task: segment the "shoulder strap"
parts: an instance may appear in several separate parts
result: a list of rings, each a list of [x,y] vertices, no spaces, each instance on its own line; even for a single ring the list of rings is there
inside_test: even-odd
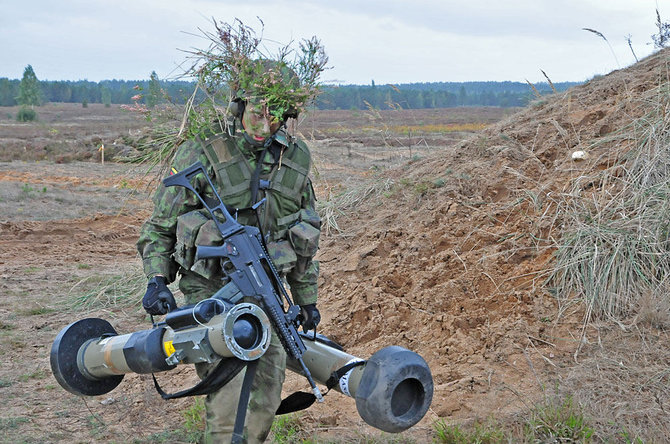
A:
[[[191,388],[170,394],[163,391],[154,375],[152,374],[155,388],[162,398],[166,400],[180,398],[188,396],[205,395],[216,391],[232,380],[242,369],[246,364],[245,362],[236,358],[226,358],[221,360],[214,370],[197,384]]]

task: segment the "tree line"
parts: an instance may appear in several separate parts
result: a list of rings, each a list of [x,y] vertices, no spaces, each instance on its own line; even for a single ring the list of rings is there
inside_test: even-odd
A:
[[[565,90],[579,83],[573,82],[528,84],[519,82],[438,82],[391,85],[376,85],[373,80],[370,85],[325,85],[315,104],[318,109],[364,109],[372,107],[378,109],[403,108],[407,109],[440,108],[467,106],[523,107],[538,95]],[[35,106],[48,102],[82,103],[85,107],[88,103],[119,104],[143,103],[151,107],[167,100],[176,103],[185,103],[194,90],[195,82],[180,80],[160,80],[154,71],[147,80],[106,80],[95,82],[85,80],[71,81],[39,81],[32,68],[28,65],[21,80],[16,79],[0,78],[0,106]]]
[[[552,93],[552,86],[557,91],[563,91],[580,83],[577,82],[545,83],[531,85],[527,83],[515,82],[436,82],[378,86],[373,82],[369,85],[347,85],[326,87],[315,103],[319,109],[365,109],[371,107],[378,109],[402,108],[407,109],[441,108],[468,106],[524,107],[538,95]]]
[[[160,81],[154,71],[148,80],[105,80],[98,82],[84,80],[72,81],[37,81],[36,87],[31,83],[26,84],[26,79],[30,79],[35,75],[32,67],[28,66],[21,80],[16,79],[0,78],[0,106],[10,106],[21,105],[38,106],[44,103],[52,102],[75,103],[102,103],[107,105],[116,104],[131,104],[135,102],[152,105],[168,100],[173,100],[178,103],[184,103],[192,93],[195,83],[187,81]],[[25,90],[33,91],[31,99],[27,101],[24,98]]]

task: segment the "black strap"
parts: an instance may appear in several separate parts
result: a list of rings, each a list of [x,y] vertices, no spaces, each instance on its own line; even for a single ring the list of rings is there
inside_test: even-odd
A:
[[[258,364],[258,360],[248,362],[243,382],[238,403],[236,416],[233,433],[231,441],[231,444],[241,444],[245,442],[243,434],[246,415],[250,396],[251,388]]]
[[[352,362],[340,368],[332,373],[329,378],[326,382],[326,386],[329,391],[338,384],[340,379],[348,372],[354,368],[358,366],[362,365],[367,362],[362,360],[358,361]]]
[[[191,388],[170,394],[163,391],[154,375],[152,374],[155,388],[162,398],[166,400],[180,398],[188,396],[205,395],[216,391],[225,385],[235,376],[240,372],[246,363],[236,358],[226,358],[221,360],[214,370],[197,384]]]
[[[298,391],[293,393],[284,399],[282,401],[276,412],[276,415],[281,415],[305,409],[311,406],[316,400],[316,396],[312,393]],[[327,391],[323,394],[324,396],[333,388],[338,384],[340,379],[348,372],[357,366],[364,365],[367,361],[358,361],[347,364],[332,373],[326,383]]]
[[[263,167],[263,161],[268,150],[268,148],[265,148],[257,159],[256,167],[252,175],[250,186],[251,194],[251,205],[253,206],[257,201],[258,194],[260,182],[260,174]]]
[[[256,204],[258,197],[258,189],[264,189],[261,185],[261,182],[268,182],[266,181],[261,181],[261,171],[263,168],[263,162],[265,159],[265,155],[268,151],[272,156],[273,166],[279,163],[279,158],[281,154],[282,147],[277,144],[273,143],[276,136],[276,133],[265,141],[264,150],[260,152],[260,156],[256,158],[256,168],[251,178],[251,204],[252,206]],[[268,188],[266,185],[265,189]]]

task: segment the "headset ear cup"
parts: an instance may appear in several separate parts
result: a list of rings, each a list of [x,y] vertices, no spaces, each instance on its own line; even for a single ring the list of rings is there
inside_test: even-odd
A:
[[[239,99],[234,99],[236,100],[231,101],[228,106],[228,112],[233,116],[236,118],[241,118],[242,114],[244,110],[244,101],[243,101]]]
[[[284,113],[283,118],[284,122],[285,121],[289,118],[295,118],[297,119],[299,113],[297,109],[295,107],[291,107]]]

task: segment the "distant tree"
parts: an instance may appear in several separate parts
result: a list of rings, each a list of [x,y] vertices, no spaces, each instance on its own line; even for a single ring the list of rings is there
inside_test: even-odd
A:
[[[19,93],[16,100],[20,105],[29,106],[37,106],[41,105],[41,94],[39,82],[31,65],[28,65],[25,69],[19,88]]]
[[[150,78],[148,89],[147,104],[148,108],[152,108],[161,101],[161,88],[159,80],[157,75],[155,71],[152,71]]]
[[[101,99],[104,106],[108,108],[111,107],[111,102],[112,94],[110,90],[106,87],[103,86],[101,89]]]
[[[0,106],[14,106],[16,103],[18,80],[10,80],[7,78],[0,78]]]
[[[464,86],[461,86],[458,93],[458,104],[462,106],[465,105],[466,105],[467,100],[467,96],[466,91]]]

